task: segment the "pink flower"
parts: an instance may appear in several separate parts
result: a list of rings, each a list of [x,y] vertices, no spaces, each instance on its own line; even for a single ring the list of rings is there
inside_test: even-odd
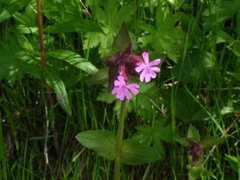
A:
[[[126,97],[129,101],[132,97],[132,94],[138,94],[138,91],[139,85],[134,83],[135,84],[127,84],[125,81],[123,76],[122,75],[118,75],[117,80],[114,81],[114,87],[112,91],[112,94],[116,96],[116,98],[120,100],[124,100]]]
[[[145,82],[150,82],[151,78],[156,78],[156,73],[160,72],[160,68],[155,66],[160,65],[161,60],[160,59],[156,59],[152,61],[149,64],[149,54],[147,52],[143,52],[142,54],[144,61],[145,62],[141,62],[137,63],[137,67],[135,68],[136,72],[140,73],[141,72],[140,76],[140,80],[142,83],[145,79]]]

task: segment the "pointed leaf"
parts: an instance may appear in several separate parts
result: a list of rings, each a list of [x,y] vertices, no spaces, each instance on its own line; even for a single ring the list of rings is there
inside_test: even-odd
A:
[[[109,160],[114,160],[116,156],[116,138],[113,132],[106,130],[90,130],[92,131],[87,131],[79,133],[76,137],[76,138],[82,145],[86,147],[94,150],[101,156]]]
[[[78,54],[74,52],[67,50],[60,49],[58,50],[54,50],[47,53],[46,55],[49,57],[64,61],[75,67],[84,71],[89,74],[95,74],[98,70],[92,63],[83,58]]]
[[[70,116],[72,115],[72,111],[69,102],[66,90],[65,85],[61,79],[60,79],[56,73],[52,73],[55,71],[49,71],[45,70],[43,75],[46,80],[47,84],[53,89],[56,94],[58,102],[65,112]]]
[[[86,84],[90,86],[93,85],[106,84],[107,87],[108,77],[108,68],[101,68],[103,69],[99,69],[99,71],[88,79],[86,83],[88,83]]]
[[[2,8],[0,12],[0,23],[5,20],[9,18],[16,12],[20,10],[26,6],[31,0],[23,0],[19,1],[16,1],[8,5],[4,8],[0,7]]]
[[[119,31],[115,39],[114,40],[112,47],[114,52],[118,51],[122,51],[129,47],[131,45],[131,41],[129,35],[127,26],[125,22],[123,22]]]
[[[196,141],[200,141],[200,135],[198,130],[191,124],[190,125],[188,131],[187,137],[191,139],[198,140]]]
[[[226,140],[224,138],[216,137],[207,137],[209,138],[204,138],[201,142],[203,149],[211,148],[212,146],[220,144],[224,142]]]
[[[138,143],[132,140],[126,140],[123,142],[122,151],[122,163],[130,165],[140,165],[145,163],[149,163],[157,161],[161,158],[161,155],[155,148],[145,145],[138,144]]]
[[[176,141],[180,144],[185,147],[190,147],[190,143],[188,138],[175,138],[175,142]]]

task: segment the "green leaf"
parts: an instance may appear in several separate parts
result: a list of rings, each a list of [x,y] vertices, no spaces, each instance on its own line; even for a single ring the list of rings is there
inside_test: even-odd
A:
[[[238,40],[234,40],[236,41],[232,41],[230,45],[229,44],[228,49],[232,51],[236,56],[240,57],[240,41]]]
[[[224,142],[226,140],[224,138],[216,137],[207,137],[209,138],[204,138],[201,142],[203,149],[207,149],[212,147],[212,146],[220,144]]]
[[[5,20],[9,18],[16,12],[20,10],[26,6],[31,0],[16,0],[16,1],[8,5],[4,8],[0,7],[3,9],[0,12],[0,23]]]
[[[46,53],[47,57],[54,58],[59,60],[64,61],[75,67],[84,71],[89,74],[95,74],[98,70],[94,65],[85,59],[83,58],[78,54],[74,52],[67,50],[60,49],[58,50],[54,50]]]
[[[182,5],[184,2],[184,0],[167,0],[168,2],[174,6],[174,8],[179,9]]]
[[[118,51],[122,51],[126,49],[127,48],[131,45],[130,37],[129,35],[127,26],[125,22],[123,22],[119,31],[115,39],[114,40],[112,47],[114,52]]]
[[[221,113],[222,115],[231,114],[235,112],[235,109],[232,107],[231,107],[225,106],[227,107],[223,107],[221,110]]]
[[[80,19],[71,19],[71,20],[63,22],[53,25],[47,27],[44,31],[44,32],[49,33],[58,33],[75,32],[103,32],[99,25],[93,21]]]
[[[155,83],[141,83],[140,86],[140,92],[136,97],[136,111],[137,115],[147,120],[151,120],[156,118],[158,110],[160,109],[162,102],[163,104],[161,97],[159,96],[159,92],[157,87]]]
[[[10,33],[6,33],[4,37],[4,39],[0,44],[0,62],[1,66],[0,75],[0,80],[5,79],[8,83],[12,84],[17,80],[21,79],[25,75],[29,75],[34,78],[39,78],[40,72],[40,62],[37,55],[30,49],[31,45],[30,43],[25,36],[17,34]]]
[[[97,98],[98,102],[99,101],[105,102],[110,104],[114,102],[116,99],[114,95],[112,95],[112,93],[108,91],[103,91],[101,92],[100,92]]]
[[[154,139],[158,139],[168,142],[172,142],[174,138],[173,137],[172,128],[170,124],[168,125],[165,124],[166,121],[163,119],[160,120],[156,122],[156,125],[155,123],[153,130],[154,128]]]
[[[182,146],[186,147],[190,147],[189,139],[187,138],[175,138],[175,141],[182,145]]]
[[[239,81],[240,81],[240,73],[227,72],[227,74],[231,76],[235,79]]]
[[[138,144],[136,141],[130,140],[125,140],[124,142],[123,140],[122,153],[122,163],[130,165],[140,165],[145,163],[149,163],[157,161],[161,158],[161,156],[157,150],[155,148],[145,145]]]
[[[189,180],[194,180],[198,179],[201,175],[202,171],[203,173],[204,168],[201,166],[193,166],[187,165],[188,172],[188,176]]]
[[[67,94],[64,82],[59,78],[57,74],[52,71],[45,70],[43,75],[46,80],[47,84],[53,89],[56,94],[58,102],[65,112],[70,116],[72,115],[72,111],[70,106]]]
[[[236,172],[240,172],[240,158],[235,156],[225,154],[225,158],[229,163],[232,169]]]
[[[96,151],[99,155],[109,160],[114,160],[116,156],[116,138],[113,132],[106,130],[89,130],[91,131],[87,131],[79,133],[76,137],[77,140],[84,146],[90,149],[92,149]]]
[[[88,79],[86,83],[90,86],[93,85],[105,84],[106,88],[107,87],[108,81],[108,68],[101,68],[103,69],[99,69],[99,71]]]
[[[175,114],[176,112],[176,117],[184,121],[190,122],[207,120],[211,117],[208,117],[212,114],[208,113],[208,112],[201,103],[196,97],[196,95],[192,94],[192,92],[185,87],[186,88],[178,88],[176,94],[175,98],[174,96],[173,98],[172,94],[168,92],[170,91],[166,91],[166,96],[168,97],[167,102],[168,107],[171,108],[171,101],[174,100],[176,105]]]
[[[193,84],[198,83],[202,81],[207,80],[214,68],[214,64],[212,54],[208,52],[196,50],[192,50],[192,52],[187,54],[187,56],[185,60],[178,61],[177,65],[174,67],[173,72],[174,77],[179,80],[184,82],[185,83],[191,83]]]
[[[193,139],[199,141],[200,141],[200,135],[198,130],[191,124],[190,125],[188,129],[187,138]]]
[[[182,13],[177,13],[173,16],[169,11],[164,11],[161,6],[159,6],[156,11],[156,28],[152,28],[154,27],[147,25],[149,24],[145,24],[141,27],[148,33],[144,33],[142,37],[143,47],[146,47],[148,44],[152,46],[154,50],[159,51],[157,52],[162,52],[168,56],[169,58],[175,62],[177,62],[180,58],[184,47],[182,42],[184,42],[186,37],[186,33],[182,30],[185,23],[185,18],[189,23],[189,17],[186,15]],[[177,22],[181,22],[182,24],[181,26],[175,25],[179,23]]]

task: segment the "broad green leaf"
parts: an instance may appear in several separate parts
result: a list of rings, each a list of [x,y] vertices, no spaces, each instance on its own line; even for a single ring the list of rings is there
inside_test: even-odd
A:
[[[94,65],[85,59],[83,58],[78,54],[74,52],[67,50],[59,49],[61,50],[54,50],[46,53],[47,57],[54,58],[59,60],[64,61],[70,64],[71,65],[75,66],[75,67],[84,71],[89,74],[95,74],[98,70]]]
[[[91,131],[87,131],[79,133],[76,137],[77,140],[84,146],[90,149],[92,149],[96,151],[99,155],[109,160],[114,160],[116,156],[116,138],[113,132],[106,130],[89,130]]]
[[[200,135],[198,130],[191,124],[190,125],[188,129],[187,138],[193,139],[199,141],[200,141]]]
[[[99,25],[93,21],[80,19],[74,19],[65,22],[57,23],[58,24],[48,26],[44,31],[44,32],[49,33],[58,33],[75,32],[103,32]]]
[[[132,138],[132,139],[140,144],[143,144],[148,145],[152,142],[153,138],[153,128],[149,126],[145,125],[140,125],[136,127],[137,132],[136,132]]]
[[[194,180],[198,179],[201,175],[201,173],[202,173],[204,169],[203,166],[199,165],[200,166],[193,166],[187,165],[188,172],[188,176],[189,180]]]
[[[52,71],[45,70],[43,75],[46,80],[47,84],[53,89],[56,94],[57,98],[57,100],[60,105],[66,113],[70,116],[72,115],[72,111],[70,106],[67,94],[64,82],[59,78],[57,74]]]
[[[225,160],[226,158],[229,163],[232,169],[236,172],[240,172],[240,157],[238,157],[230,155],[225,154]]]
[[[20,10],[26,6],[31,0],[16,0],[16,1],[10,4],[3,8],[1,7],[2,8],[0,12],[0,23],[5,20],[9,18],[16,12]]]
[[[161,119],[155,123],[154,126],[154,139],[158,139],[168,142],[173,142],[174,139],[172,131],[172,128],[170,124],[165,124],[166,121],[163,119]],[[176,132],[175,132],[176,134],[178,133]]]
[[[103,69],[99,69],[99,71],[88,79],[87,81],[87,85],[92,86],[90,85],[95,85],[104,84],[107,88],[108,78],[108,68],[101,68]]]
[[[122,163],[130,165],[140,165],[145,163],[149,163],[157,161],[161,159],[161,155],[155,148],[145,145],[138,144],[136,141],[130,140],[125,140],[124,142],[123,140],[122,153]]]
[[[175,141],[182,145],[182,146],[186,147],[190,147],[190,143],[188,138],[175,138]]]
[[[212,146],[220,144],[224,142],[226,140],[224,138],[216,137],[207,137],[209,138],[204,138],[201,142],[203,149],[207,149],[212,147]]]
[[[114,102],[116,99],[114,95],[112,95],[112,93],[108,91],[103,91],[101,92],[100,92],[97,98],[98,102],[99,101],[105,102],[110,104]]]

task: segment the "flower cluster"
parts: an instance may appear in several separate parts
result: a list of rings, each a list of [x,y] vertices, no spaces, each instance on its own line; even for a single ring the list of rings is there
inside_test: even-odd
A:
[[[143,82],[145,81],[147,83],[151,81],[151,79],[156,78],[156,73],[160,73],[160,68],[156,66],[160,65],[161,60],[160,59],[156,59],[150,62],[149,61],[149,55],[147,52],[143,52],[142,55],[143,59],[137,55],[129,54],[121,56],[120,57],[115,67],[117,67],[117,71],[116,78],[114,82],[114,86],[112,90],[112,94],[116,96],[117,99],[121,100],[125,100],[125,99],[129,100],[132,98],[132,94],[138,94],[139,85],[135,83],[129,84],[128,81],[128,76],[131,75],[135,75],[139,76],[140,74],[140,81]]]

